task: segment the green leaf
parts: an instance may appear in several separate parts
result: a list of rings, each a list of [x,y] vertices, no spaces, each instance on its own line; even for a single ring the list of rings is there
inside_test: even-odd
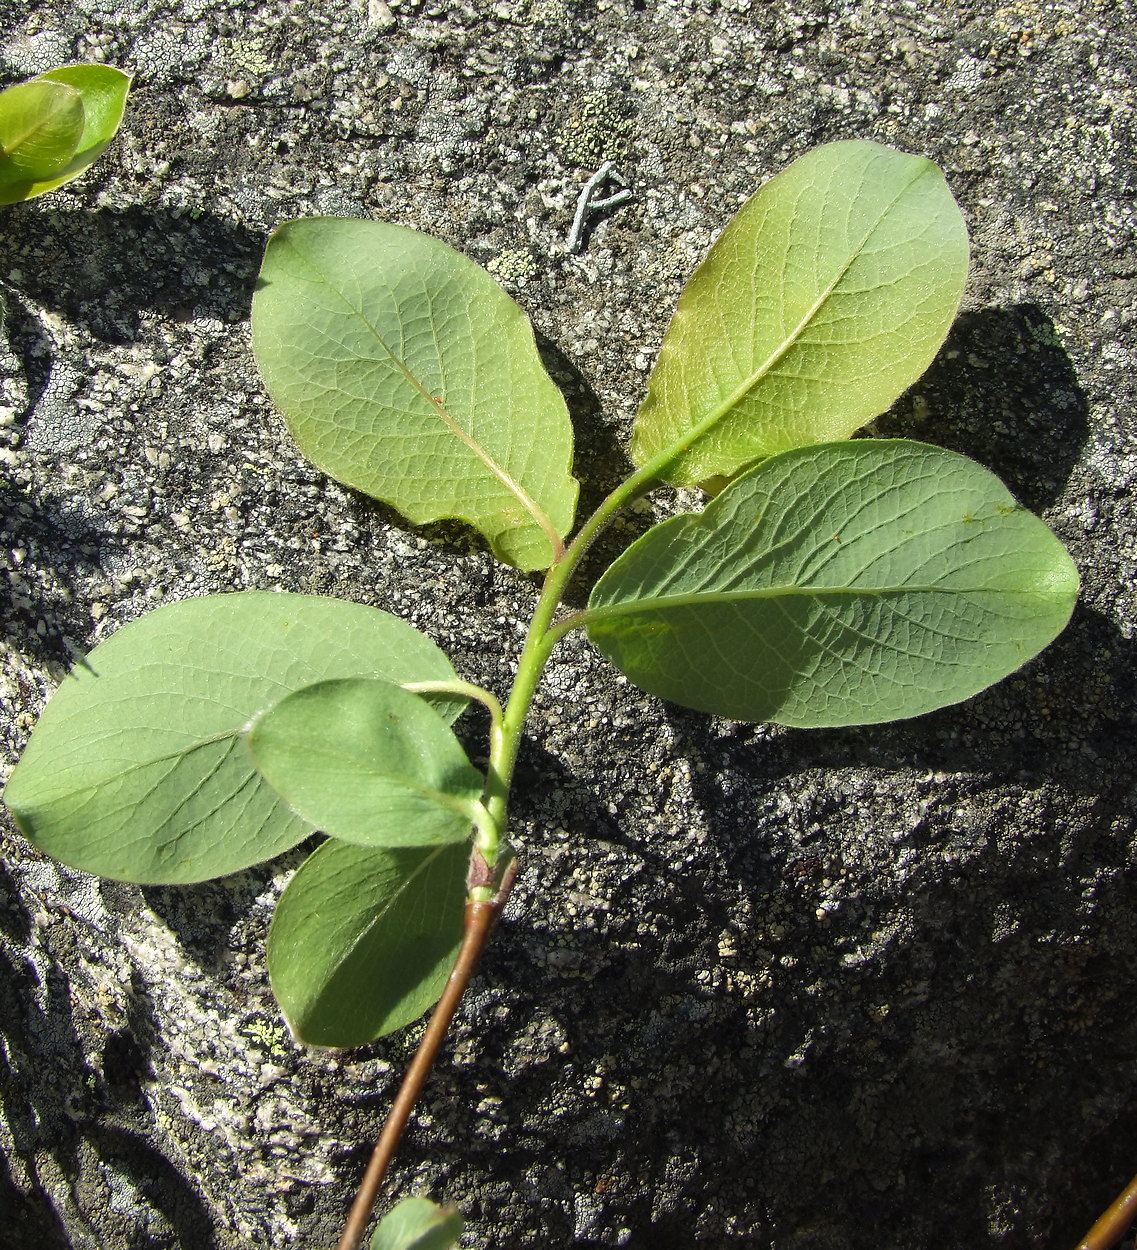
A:
[[[49,71],[21,87],[38,87],[38,84],[52,84],[52,91],[64,89],[70,94],[77,93],[81,107],[81,128],[64,164],[49,170],[28,170],[14,178],[0,163],[0,205],[31,199],[68,182],[80,175],[100,156],[113,139],[121,123],[131,82],[131,76],[111,67],[102,65],[72,65]],[[0,96],[0,116],[3,111],[2,103],[10,93],[6,92]]]
[[[668,700],[732,718],[807,727],[867,724],[909,717],[967,698],[1010,673],[1046,646],[1065,627],[1077,594],[1077,571],[1060,543],[1040,520],[1021,508],[993,474],[955,453],[914,442],[865,440],[809,447],[771,457],[730,484],[701,514],[673,518],[655,527],[630,547],[597,582],[586,618],[590,635],[605,656],[641,687]]]
[[[968,272],[968,243],[963,219],[936,165],[865,140],[827,144],[803,156],[759,190],[727,226],[683,291],[636,420],[631,454],[640,467],[675,453],[658,471],[673,484],[695,484],[718,475],[733,475],[746,465],[780,450],[847,437],[885,409],[925,371],[942,343],[956,311]]]
[[[139,882],[192,882],[231,873],[275,856],[313,831],[260,777],[243,738],[252,720],[294,690],[327,679],[362,676],[397,681],[455,679],[444,653],[409,624],[379,610],[327,598],[260,591],[189,599],[168,605],[117,631],[76,666],[50,701],[3,795],[25,835],[45,852],[84,871]],[[462,704],[452,699],[439,705],[451,713]]]
[[[547,567],[556,557],[573,518],[578,485],[571,476],[572,432],[564,400],[543,369],[526,315],[484,270],[439,241],[400,226],[354,219],[314,218],[285,223],[269,240],[252,311],[254,353],[266,385],[303,453],[330,476],[392,505],[415,524],[457,516],[479,529],[501,560],[527,570]]]
[[[436,1002],[454,964],[462,937],[469,849],[466,844],[376,850],[330,839],[308,858],[287,886],[275,911],[268,939],[268,964],[273,991],[293,1032],[302,1042],[329,1047],[353,1047],[406,1026]]]
[[[255,722],[247,738],[258,771],[294,810],[325,833],[363,846],[418,846],[467,840],[484,782],[443,717],[423,699],[391,683],[373,679],[342,679],[314,684],[285,697]]]
[[[370,1250],[449,1250],[456,1245],[464,1229],[462,1217],[452,1208],[444,1208],[423,1197],[411,1197],[399,1202],[384,1218],[370,1240]]]
[[[40,79],[14,86],[0,93],[0,185],[46,178],[58,172],[71,160],[82,134],[84,113],[81,95],[72,88]]]

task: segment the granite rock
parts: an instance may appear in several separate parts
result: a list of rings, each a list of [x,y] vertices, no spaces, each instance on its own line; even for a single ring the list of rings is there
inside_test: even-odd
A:
[[[278,221],[314,213],[381,217],[432,232],[495,271],[530,313],[576,418],[585,507],[624,475],[628,425],[682,282],[731,213],[767,177],[820,141],[868,136],[939,161],[970,223],[975,261],[963,313],[932,370],[877,426],[963,450],[997,471],[1068,543],[1085,585],[1072,626],[1038,661],[968,704],[893,726],[808,733],[718,722],[642,696],[577,640],[559,648],[534,711],[516,788],[522,878],[399,1156],[390,1190],[449,1198],[469,1216],[468,1247],[757,1247],[772,1250],[953,1250],[1071,1244],[1135,1169],[1134,706],[1137,294],[1132,13],[1107,0],[962,0],[927,8],[900,1],[520,0],[510,4],[376,0],[119,0],[115,6],[5,0],[0,59],[5,84],[70,60],[105,60],[137,75],[121,138],[80,182],[0,216],[4,331],[0,345],[0,731],[9,768],[50,692],[75,657],[158,603],[214,591],[261,587],[334,594],[396,611],[434,637],[466,677],[504,693],[535,594],[534,580],[496,565],[473,535],[447,524],[417,531],[303,463],[262,391],[249,353],[248,304],[266,235]],[[92,879],[43,859],[8,824],[0,838],[0,1246],[91,1249],[331,1246],[415,1033],[343,1055],[300,1049],[279,1022],[263,969],[265,926],[296,856],[213,884],[145,889]],[[600,161],[614,159],[636,198],[591,222],[579,255],[564,248],[580,186]],[[648,521],[678,505],[665,495],[612,532],[591,571]]]

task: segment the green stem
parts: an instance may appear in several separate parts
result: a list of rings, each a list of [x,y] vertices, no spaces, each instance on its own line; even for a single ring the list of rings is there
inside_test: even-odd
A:
[[[499,750],[503,734],[503,712],[500,702],[492,693],[472,683],[454,679],[403,683],[402,688],[412,693],[423,694],[453,694],[480,702],[488,709],[490,718],[491,761],[495,750]],[[487,808],[484,802],[476,803],[470,816],[475,826],[474,845],[490,869],[495,865],[501,853],[504,831],[502,820],[505,811],[495,812]],[[493,896],[493,891],[484,885],[471,888],[471,901],[485,901]]]
[[[657,458],[628,478],[609,494],[578,532],[560,559],[548,570],[518,664],[517,672],[498,733],[491,733],[491,749],[484,802],[493,823],[502,832],[506,827],[508,796],[525,721],[542,674],[553,649],[566,630],[553,622],[568,585],[581,560],[595,539],[619,512],[654,485],[661,469],[680,453],[669,449],[668,453]],[[495,847],[491,856],[483,846],[482,852],[492,869],[500,848]]]
[[[494,917],[500,912],[516,874],[517,862],[505,838],[508,796],[524,725],[539,681],[552,650],[576,618],[554,625],[554,619],[568,585],[587,549],[617,513],[650,488],[679,449],[657,458],[619,485],[598,507],[547,574],[519,660],[517,673],[504,713],[493,694],[462,681],[411,683],[404,687],[420,693],[454,693],[477,699],[489,708],[491,718],[489,763],[483,800],[475,817],[477,828],[472,863],[476,869],[467,902],[466,936],[456,965],[383,1130],[337,1250],[357,1250],[384,1173],[487,938]]]
[[[452,694],[480,702],[488,709],[491,719],[491,727],[499,727],[502,719],[502,710],[500,702],[491,692],[470,682],[457,679],[402,683],[402,688],[412,693],[423,694],[435,693]]]

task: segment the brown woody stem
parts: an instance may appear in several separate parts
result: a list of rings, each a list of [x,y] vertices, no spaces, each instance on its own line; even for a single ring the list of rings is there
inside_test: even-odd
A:
[[[489,901],[466,901],[464,937],[454,966],[388,1114],[347,1219],[336,1250],[358,1250],[380,1188],[394,1152],[420,1094],[461,999],[477,966],[491,931],[512,886],[516,870],[516,859],[507,866],[495,898]]]
[[[1135,1176],[1077,1245],[1076,1250],[1113,1250],[1137,1217],[1137,1176]]]

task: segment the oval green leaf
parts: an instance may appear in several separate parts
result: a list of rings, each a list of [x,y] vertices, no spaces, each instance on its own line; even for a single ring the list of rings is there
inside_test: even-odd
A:
[[[772,457],[735,480],[701,514],[673,518],[650,530],[610,567],[595,586],[586,618],[589,634],[606,657],[643,689],[683,705],[733,718],[810,727],[867,724],[910,717],[965,699],[1009,674],[1046,646],[1066,626],[1077,594],[1078,574],[1063,547],[1040,519],[1022,509],[993,474],[958,454],[902,439],[817,445]]]
[[[464,1222],[459,1213],[452,1208],[439,1206],[427,1198],[417,1196],[402,1200],[384,1217],[370,1240],[370,1250],[449,1250],[456,1245],[464,1230]]]
[[[248,743],[259,772],[295,811],[326,834],[365,846],[421,846],[466,840],[485,783],[446,721],[425,700],[389,682],[373,679],[341,679],[314,684],[285,697],[256,721],[248,733]]]
[[[72,180],[80,175],[100,156],[115,136],[121,123],[132,77],[115,68],[103,65],[72,65],[50,71],[10,91],[33,87],[41,91],[46,84],[52,92],[66,91],[69,96],[77,94],[80,111],[80,127],[65,161],[50,169],[28,170],[13,178],[0,166],[0,205],[32,199]],[[7,92],[0,96],[0,117],[2,113]]]
[[[50,176],[63,168],[72,158],[83,130],[83,105],[79,93],[68,86],[39,79],[14,86],[0,93],[0,185],[27,183]]]
[[[546,567],[556,558],[573,519],[578,485],[571,476],[572,430],[564,400],[543,368],[526,315],[484,270],[443,243],[404,227],[356,219],[312,218],[285,223],[269,240],[252,309],[254,352],[266,386],[302,452],[332,477],[392,505],[416,525],[450,517],[465,519],[487,538],[499,559],[527,571]]]
[[[469,848],[467,844],[377,850],[330,839],[308,858],[287,886],[277,906],[270,929],[267,956],[272,987],[290,1028],[301,1042],[328,1047],[354,1047],[406,1026],[436,1002],[453,966],[462,938]]]
[[[44,852],[90,873],[144,883],[192,882],[228,874],[275,856],[312,832],[313,825],[291,810],[259,775],[243,738],[255,717],[295,690],[325,679],[362,676],[396,681],[455,680],[444,653],[412,626],[382,611],[329,598],[265,592],[246,592],[185,600],[161,608],[116,632],[75,667],[48,704],[3,794],[23,833]],[[460,702],[440,705],[453,712]]]
[[[925,371],[946,336],[965,285],[969,245],[963,219],[939,169],[931,161],[856,139],[825,145],[801,157],[759,190],[727,226],[685,288],[667,332],[635,425],[631,456],[640,467],[659,461],[659,474],[675,484],[696,484],[718,475],[731,476],[762,457],[795,447],[847,437],[886,408]]]

